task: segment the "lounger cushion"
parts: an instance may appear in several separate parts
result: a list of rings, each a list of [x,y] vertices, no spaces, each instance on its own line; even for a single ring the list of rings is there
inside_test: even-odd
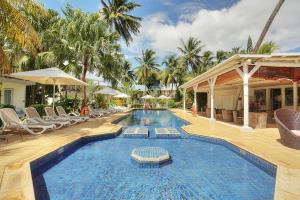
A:
[[[300,130],[291,130],[295,135],[300,136]]]

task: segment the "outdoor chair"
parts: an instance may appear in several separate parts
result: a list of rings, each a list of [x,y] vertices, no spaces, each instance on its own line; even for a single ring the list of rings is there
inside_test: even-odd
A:
[[[56,119],[46,119],[48,118],[43,119],[34,107],[27,107],[26,109],[25,107],[26,119],[33,122],[38,122],[47,124],[47,123],[51,124],[55,124],[56,125],[56,129],[59,129],[63,127],[64,126],[69,126],[70,124],[70,122],[68,121],[61,121],[60,119],[54,120]]]
[[[97,110],[93,108],[89,105],[88,104],[88,108],[90,117],[101,117],[105,114],[99,110]]]
[[[53,124],[48,124],[37,122],[32,122],[25,120],[27,121],[21,121],[18,116],[14,109],[10,108],[2,108],[4,109],[0,109],[0,117],[2,121],[3,125],[3,131],[8,130],[24,130],[29,133],[33,135],[38,135],[43,133],[48,130],[53,130],[57,127]],[[39,130],[40,128],[41,130],[37,132],[33,130]]]
[[[67,114],[65,110],[62,106],[58,106],[57,105],[56,110],[59,116],[68,118],[73,119],[77,119],[83,121],[88,121],[89,119],[89,117],[87,116],[81,116],[74,113]]]
[[[45,107],[44,109],[47,116],[46,115],[47,119],[54,120],[69,121],[71,125],[77,124],[78,123],[82,121],[83,120],[80,120],[76,119],[78,120],[68,118],[66,117],[59,116],[57,115],[52,107]]]
[[[275,119],[280,135],[282,144],[283,144],[292,148],[299,149],[300,149],[300,112],[295,111],[287,109],[279,109],[274,112],[274,115]]]

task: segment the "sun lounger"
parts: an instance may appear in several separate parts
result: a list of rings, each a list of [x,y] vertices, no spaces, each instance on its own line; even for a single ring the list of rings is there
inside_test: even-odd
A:
[[[91,117],[101,117],[105,114],[101,112],[101,111],[93,109],[91,106],[88,106],[89,114]]]
[[[69,126],[71,123],[68,121],[63,121],[59,119],[55,120],[56,119],[46,119],[48,118],[43,119],[34,107],[28,107],[24,109],[26,110],[25,111],[27,120],[34,122],[34,121],[37,122],[48,124],[47,123],[51,124],[55,124],[57,129],[58,129],[64,126]]]
[[[3,130],[24,130],[31,134],[36,135],[42,134],[44,132],[48,130],[53,130],[57,127],[53,124],[47,124],[36,122],[29,122],[31,121],[22,122],[17,115],[17,113],[11,108],[2,108],[4,109],[0,109],[0,117],[2,121],[3,125]],[[38,130],[36,129],[41,129],[41,131],[36,132],[33,130]]]
[[[73,119],[65,117],[59,116],[57,115],[52,107],[45,107],[44,109],[48,119],[53,120],[69,121],[71,124],[72,125],[76,124],[80,122],[82,122],[82,120],[80,119]]]
[[[84,121],[88,121],[89,119],[89,117],[87,116],[81,116],[74,113],[70,114],[67,114],[63,107],[62,106],[58,106],[57,105],[56,110],[59,116],[68,118],[73,119],[78,119]]]

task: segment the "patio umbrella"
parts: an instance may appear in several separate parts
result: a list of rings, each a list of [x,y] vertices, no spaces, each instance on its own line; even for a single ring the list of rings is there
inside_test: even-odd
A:
[[[130,98],[130,96],[124,93],[120,93],[120,94],[114,96],[114,98]]]
[[[161,99],[169,99],[171,98],[164,95],[162,95],[156,98]]]
[[[87,86],[88,84],[70,75],[59,69],[54,67],[55,68],[49,68],[37,70],[21,72],[11,74],[10,76],[13,77],[38,83],[48,85],[53,85],[53,109],[54,107],[55,101],[54,103],[55,90],[55,86],[58,85],[76,85]]]
[[[140,98],[145,99],[154,99],[156,98],[150,95],[146,95]]]
[[[104,88],[98,91],[94,92],[94,94],[103,94],[113,96],[120,94],[122,93],[117,90],[107,87]]]

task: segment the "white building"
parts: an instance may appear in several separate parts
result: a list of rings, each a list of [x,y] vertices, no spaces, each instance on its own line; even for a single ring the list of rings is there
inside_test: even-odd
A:
[[[4,76],[0,76],[0,100],[0,104],[11,105],[15,106],[16,110],[19,111],[24,109],[25,108],[26,94],[26,86],[33,85],[35,85],[35,83],[28,81],[26,81],[9,77]]]

